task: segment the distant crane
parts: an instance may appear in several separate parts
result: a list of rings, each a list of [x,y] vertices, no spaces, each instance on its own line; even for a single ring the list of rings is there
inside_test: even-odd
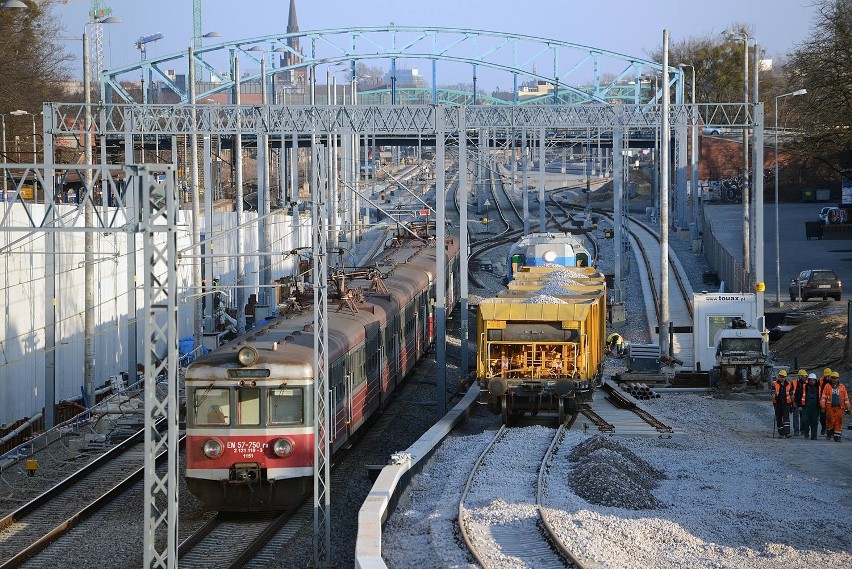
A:
[[[164,37],[162,33],[156,33],[146,36],[141,36],[134,45],[140,52],[141,62],[146,61],[147,55],[147,44],[160,40]],[[145,72],[143,67],[142,74],[142,102],[147,104],[147,93],[145,81]],[[152,78],[149,69],[149,88],[153,87]]]

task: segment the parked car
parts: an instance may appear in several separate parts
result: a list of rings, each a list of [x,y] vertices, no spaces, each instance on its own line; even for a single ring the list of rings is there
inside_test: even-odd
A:
[[[702,134],[707,135],[719,136],[727,133],[725,128],[717,126],[702,126]]]
[[[820,221],[824,224],[835,224],[846,223],[848,220],[848,216],[846,210],[836,207],[823,207],[819,215]]]
[[[802,271],[792,280],[789,287],[790,298],[792,302],[801,295],[801,300],[805,301],[814,298],[833,298],[839,301],[842,293],[842,284],[836,273],[830,269],[812,269]]]

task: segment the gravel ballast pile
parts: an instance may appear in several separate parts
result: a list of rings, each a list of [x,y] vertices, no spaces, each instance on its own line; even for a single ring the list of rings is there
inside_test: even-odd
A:
[[[601,436],[595,436],[575,446],[568,458],[573,464],[572,474],[568,481],[570,488],[580,497],[593,504],[604,506],[612,506],[635,510],[658,509],[666,506],[655,498],[652,492],[665,477],[665,473],[657,469],[615,440]]]

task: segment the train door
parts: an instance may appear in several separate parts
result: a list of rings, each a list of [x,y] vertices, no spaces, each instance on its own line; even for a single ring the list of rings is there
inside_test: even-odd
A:
[[[353,378],[354,373],[350,372],[345,374],[345,380],[346,384],[345,388],[347,393],[346,416],[346,422],[345,424],[348,435],[349,433],[349,428],[353,422],[353,389],[354,385]]]
[[[415,301],[414,316],[415,321],[414,324],[415,348],[415,360],[421,353],[422,345],[422,331],[420,327],[421,317],[420,311],[422,302],[422,296],[418,296]]]
[[[398,330],[395,330],[393,337],[393,348],[392,357],[394,362],[394,370],[396,377],[394,378],[394,382],[398,381],[398,377],[401,372],[401,348],[400,344],[401,340]]]
[[[331,403],[328,407],[331,415],[330,419],[330,429],[333,441],[337,441],[341,438],[341,434],[345,434],[346,419],[348,411],[343,404],[346,400],[347,373],[345,371],[345,359],[344,357],[331,365],[331,372],[329,375],[329,384],[331,399]]]

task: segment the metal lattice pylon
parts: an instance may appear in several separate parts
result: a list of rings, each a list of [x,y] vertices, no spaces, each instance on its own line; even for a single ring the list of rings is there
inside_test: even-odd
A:
[[[311,181],[312,203],[314,312],[315,321],[314,334],[314,418],[315,422],[314,475],[314,549],[313,566],[319,568],[331,566],[330,537],[330,450],[328,382],[328,345],[327,314],[328,307],[327,288],[328,276],[327,272],[328,192],[328,182],[325,146],[319,143],[315,123],[311,137],[312,159],[312,172]]]
[[[154,165],[127,166],[136,172],[134,178],[142,202],[140,230],[144,233],[144,250],[147,266],[144,281],[145,317],[145,380],[145,441],[144,568],[172,568],[177,566],[177,518],[178,514],[177,483],[178,422],[177,418],[178,384],[177,240],[178,212],[175,169],[171,166]],[[167,468],[157,472],[157,456],[167,453]],[[158,393],[157,382],[166,381],[167,389]],[[165,174],[165,182],[158,182],[154,174]]]

